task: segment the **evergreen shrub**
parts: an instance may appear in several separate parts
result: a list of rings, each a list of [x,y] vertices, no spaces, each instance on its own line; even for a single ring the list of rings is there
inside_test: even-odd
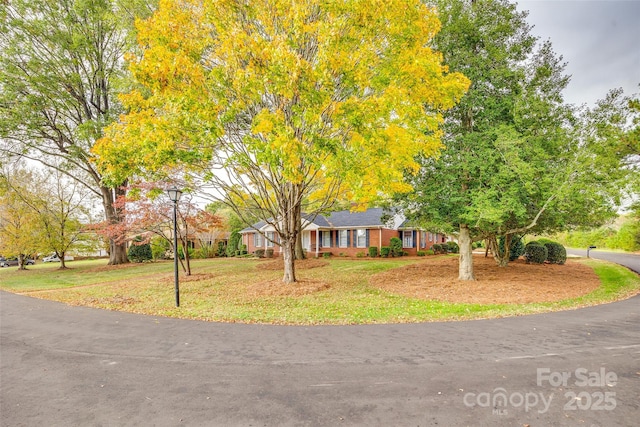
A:
[[[225,257],[227,256],[227,252],[226,250],[227,248],[225,242],[221,241],[220,240],[217,244],[217,249],[216,256],[221,257]]]
[[[543,244],[546,248],[548,253],[546,259],[549,263],[562,265],[565,264],[567,256],[566,250],[564,246],[556,242],[548,242]]]
[[[130,261],[139,263],[141,262],[148,261],[153,259],[153,255],[152,252],[150,243],[138,244],[135,242],[129,247],[128,253],[128,257]]]
[[[449,253],[453,253],[455,254],[459,253],[459,246],[456,242],[450,241],[446,243],[447,250]]]
[[[528,243],[525,247],[525,251],[524,255],[527,263],[542,264],[546,261],[548,254],[547,248],[536,241],[533,241]]]
[[[522,241],[522,237],[514,235],[512,238],[509,253],[509,261],[513,261],[517,259],[525,253],[525,247]],[[499,248],[500,252],[504,252],[504,238],[502,235],[499,239]]]
[[[396,257],[402,256],[403,254],[402,241],[400,238],[396,237],[391,237],[390,242],[391,256]]]

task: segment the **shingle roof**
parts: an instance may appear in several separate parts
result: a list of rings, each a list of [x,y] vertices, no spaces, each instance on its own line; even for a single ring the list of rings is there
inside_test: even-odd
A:
[[[318,215],[314,216],[309,214],[302,214],[303,219],[304,219],[311,222],[319,227],[331,227],[331,224],[328,222],[326,217],[322,215]]]
[[[363,212],[352,212],[348,210],[335,212],[331,214],[327,220],[332,227],[350,227],[381,226],[385,225],[381,219],[384,213],[383,208],[371,208]]]
[[[252,225],[251,227],[247,227],[241,230],[239,233],[245,233],[252,232],[256,230],[258,230],[267,224],[267,222],[263,220],[260,221]]]
[[[381,220],[385,213],[383,208],[371,208],[362,212],[352,212],[348,210],[333,212],[328,217],[323,215],[318,215],[314,217],[308,214],[302,214],[303,218],[309,221],[313,219],[312,223],[317,226],[323,228],[367,227],[386,227],[390,226]],[[242,230],[241,233],[251,232],[262,227],[268,223],[265,221],[260,221],[252,226]],[[388,227],[393,229],[393,226]]]

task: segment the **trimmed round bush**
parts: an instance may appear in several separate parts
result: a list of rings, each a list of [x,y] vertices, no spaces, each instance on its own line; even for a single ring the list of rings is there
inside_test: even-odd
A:
[[[547,260],[549,263],[563,265],[566,261],[567,255],[566,250],[564,246],[556,242],[548,242],[543,245],[546,247],[548,253],[547,256]]]
[[[433,244],[431,249],[433,250],[435,254],[438,254],[443,253],[443,249],[441,245],[436,243],[437,244]]]
[[[525,247],[524,255],[527,263],[542,264],[547,260],[548,252],[546,247],[537,242],[533,241],[528,243]]]
[[[382,246],[380,250],[380,253],[381,257],[385,258],[389,257],[389,256],[391,252],[391,248],[388,246]]]
[[[378,247],[374,246],[372,246],[368,248],[368,255],[373,258],[378,257]]]

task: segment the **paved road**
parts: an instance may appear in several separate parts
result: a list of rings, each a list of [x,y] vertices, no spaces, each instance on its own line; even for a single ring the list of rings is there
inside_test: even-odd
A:
[[[503,319],[426,324],[296,327],[212,323],[153,317],[77,307],[0,292],[0,426],[518,426],[636,426],[640,412],[640,297],[608,305],[564,312]]]
[[[602,250],[594,249],[589,252],[589,256],[593,258],[605,260],[617,263],[626,267],[640,274],[640,255],[634,254],[600,251]],[[587,250],[568,249],[566,253],[586,257],[587,255]]]

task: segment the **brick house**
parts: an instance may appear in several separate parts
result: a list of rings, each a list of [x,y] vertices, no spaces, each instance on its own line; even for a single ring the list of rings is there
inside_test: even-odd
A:
[[[359,253],[367,253],[370,246],[378,247],[379,253],[381,247],[390,245],[390,238],[399,237],[403,243],[403,249],[410,255],[416,255],[417,251],[430,249],[433,244],[447,242],[447,236],[410,226],[401,215],[396,215],[387,221],[383,221],[384,213],[383,208],[372,208],[363,212],[339,211],[326,216],[320,214],[314,218],[309,217],[303,218],[302,245],[309,255],[316,256],[327,253],[337,256],[341,254],[349,256],[355,256]],[[242,241],[249,253],[253,253],[257,249],[273,249],[275,257],[280,254],[280,248],[277,242],[277,234],[272,226],[265,221],[261,221],[241,231]]]

